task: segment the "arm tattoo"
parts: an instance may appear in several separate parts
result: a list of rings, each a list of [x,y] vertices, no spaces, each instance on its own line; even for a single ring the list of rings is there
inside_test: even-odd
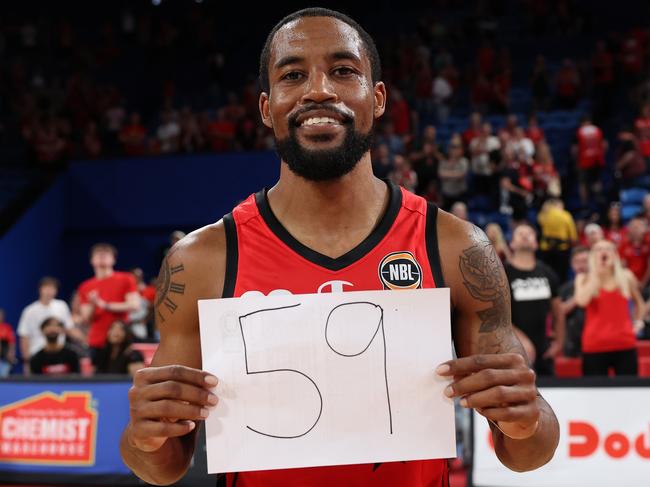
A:
[[[513,332],[511,325],[511,314],[509,294],[509,285],[499,258],[486,236],[475,226],[471,236],[473,244],[462,252],[459,262],[459,268],[463,278],[463,283],[472,297],[482,302],[491,303],[489,307],[476,312],[481,321],[478,337],[478,352],[490,354],[515,352],[525,356],[525,352]]]
[[[165,322],[165,314],[169,313],[173,314],[176,310],[178,306],[173,297],[173,294],[184,295],[186,285],[177,278],[182,276],[184,269],[183,263],[171,266],[168,260],[176,250],[171,250],[164,259],[161,267],[157,283],[155,307],[158,323],[161,324]]]
[[[474,227],[471,237],[473,241],[473,245],[463,251],[459,261],[459,266],[463,279],[463,283],[473,298],[478,300],[491,303],[491,306],[478,312],[478,316],[481,318],[480,333],[491,332],[510,325],[510,307],[508,302],[507,289],[508,284],[501,266],[500,260],[490,242],[478,228]]]

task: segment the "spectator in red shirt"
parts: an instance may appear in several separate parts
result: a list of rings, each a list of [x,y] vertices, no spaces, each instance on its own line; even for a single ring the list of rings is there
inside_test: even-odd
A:
[[[538,121],[536,115],[530,115],[528,122],[528,126],[526,130],[526,135],[534,144],[536,146],[545,139],[545,135],[542,128],[539,126]]]
[[[119,139],[122,144],[124,153],[128,156],[143,156],[146,152],[146,146],[147,142],[146,137],[147,133],[146,129],[142,124],[140,114],[135,112],[130,115],[129,122],[120,129]]]
[[[605,163],[605,153],[607,148],[607,144],[600,129],[592,123],[590,117],[585,117],[577,131],[576,137],[577,141],[573,148],[574,155],[576,156],[577,162],[579,182],[579,189],[582,206],[587,206],[592,195],[599,199],[602,195],[602,186],[601,175],[602,169]]]
[[[107,330],[114,321],[125,321],[129,313],[140,308],[140,300],[135,279],[131,273],[113,271],[118,253],[112,245],[104,243],[98,243],[91,248],[90,261],[95,275],[81,284],[78,289],[81,306],[81,311],[84,321],[90,324],[88,336],[88,342],[92,359],[96,356],[97,352],[103,347],[106,341]]]
[[[579,95],[580,79],[579,74],[574,62],[569,59],[565,59],[556,77],[556,81],[555,85],[556,91],[557,104],[560,109],[570,110],[575,108],[578,100]]]
[[[0,309],[0,378],[8,376],[15,361],[16,339],[14,331],[11,325],[5,322],[5,317],[4,310]]]
[[[411,111],[409,105],[402,95],[402,94],[396,87],[391,90],[392,97],[390,103],[390,118],[393,124],[395,133],[400,136],[409,135],[411,131]]]
[[[462,138],[465,148],[469,148],[471,142],[476,138],[482,135],[482,115],[478,112],[473,112],[470,116],[468,128],[462,133]]]
[[[643,105],[640,116],[635,120],[635,128],[639,143],[639,148],[642,155],[646,160],[646,164],[650,165],[650,102]]]
[[[627,230],[623,225],[621,217],[621,204],[618,202],[612,202],[609,206],[603,226],[605,239],[614,243],[618,247],[623,243]]]
[[[641,289],[644,289],[650,279],[650,243],[647,232],[648,226],[646,220],[640,217],[636,217],[631,219],[627,226],[627,234],[623,240],[619,248],[619,255],[626,266],[634,275],[639,282]]]
[[[234,138],[236,134],[236,125],[227,118],[224,108],[217,111],[217,119],[211,122],[208,126],[208,132],[207,137],[210,142],[212,150],[216,152],[226,152],[232,150],[233,146]]]

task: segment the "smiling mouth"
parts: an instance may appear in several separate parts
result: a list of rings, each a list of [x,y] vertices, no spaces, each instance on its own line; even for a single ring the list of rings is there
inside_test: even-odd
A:
[[[330,117],[311,117],[304,120],[299,126],[302,127],[308,127],[315,126],[320,127],[325,126],[339,126],[342,124],[337,120]]]

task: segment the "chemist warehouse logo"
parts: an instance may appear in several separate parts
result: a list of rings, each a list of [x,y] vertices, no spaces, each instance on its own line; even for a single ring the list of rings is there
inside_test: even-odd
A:
[[[379,266],[379,276],[384,286],[384,289],[399,290],[421,288],[422,282],[422,270],[412,253],[405,251],[400,251],[388,254],[382,260]]]
[[[0,408],[0,463],[23,463],[57,465],[73,465],[77,466],[94,465],[97,427],[97,411],[91,407],[92,395],[88,392],[65,392],[59,396],[50,392],[45,392]]]

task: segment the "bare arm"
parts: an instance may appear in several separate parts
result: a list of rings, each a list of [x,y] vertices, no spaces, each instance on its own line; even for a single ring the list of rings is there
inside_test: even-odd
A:
[[[510,294],[508,282],[500,260],[486,236],[477,228],[441,212],[437,234],[447,236],[440,243],[443,272],[451,291],[454,314],[453,330],[456,348],[461,358],[446,363],[448,370],[443,374],[454,378],[454,382],[450,385],[452,397],[462,397],[461,405],[474,408],[489,420],[497,456],[504,465],[515,471],[528,471],[539,467],[551,460],[559,440],[559,425],[551,408],[539,394],[535,385],[535,375],[528,365],[524,350],[514,334],[511,322]]]
[[[574,299],[577,305],[581,307],[586,307],[592,299],[598,292],[600,285],[598,278],[592,273],[585,274],[578,274],[575,279]]]
[[[155,306],[156,322],[161,335],[160,343],[150,367],[138,370],[134,376],[134,384],[129,393],[131,418],[121,438],[120,449],[124,462],[143,480],[156,485],[168,485],[180,479],[187,471],[195,446],[197,421],[204,420],[217,398],[210,390],[216,385],[216,378],[201,370],[201,359],[197,300],[221,297],[225,267],[225,233],[221,223],[207,227],[187,236],[168,253],[161,268]],[[174,272],[172,276],[171,268],[180,269]],[[172,282],[180,285],[171,287]]]
[[[634,303],[634,311],[633,316],[634,326],[636,333],[646,325],[642,322],[646,312],[646,305],[640,292],[638,282],[632,271],[626,270],[626,275],[628,279],[631,296]]]
[[[561,354],[564,347],[566,324],[565,315],[562,307],[562,303],[559,297],[554,297],[551,301],[554,337],[553,342],[544,355],[546,357],[554,358]]]

